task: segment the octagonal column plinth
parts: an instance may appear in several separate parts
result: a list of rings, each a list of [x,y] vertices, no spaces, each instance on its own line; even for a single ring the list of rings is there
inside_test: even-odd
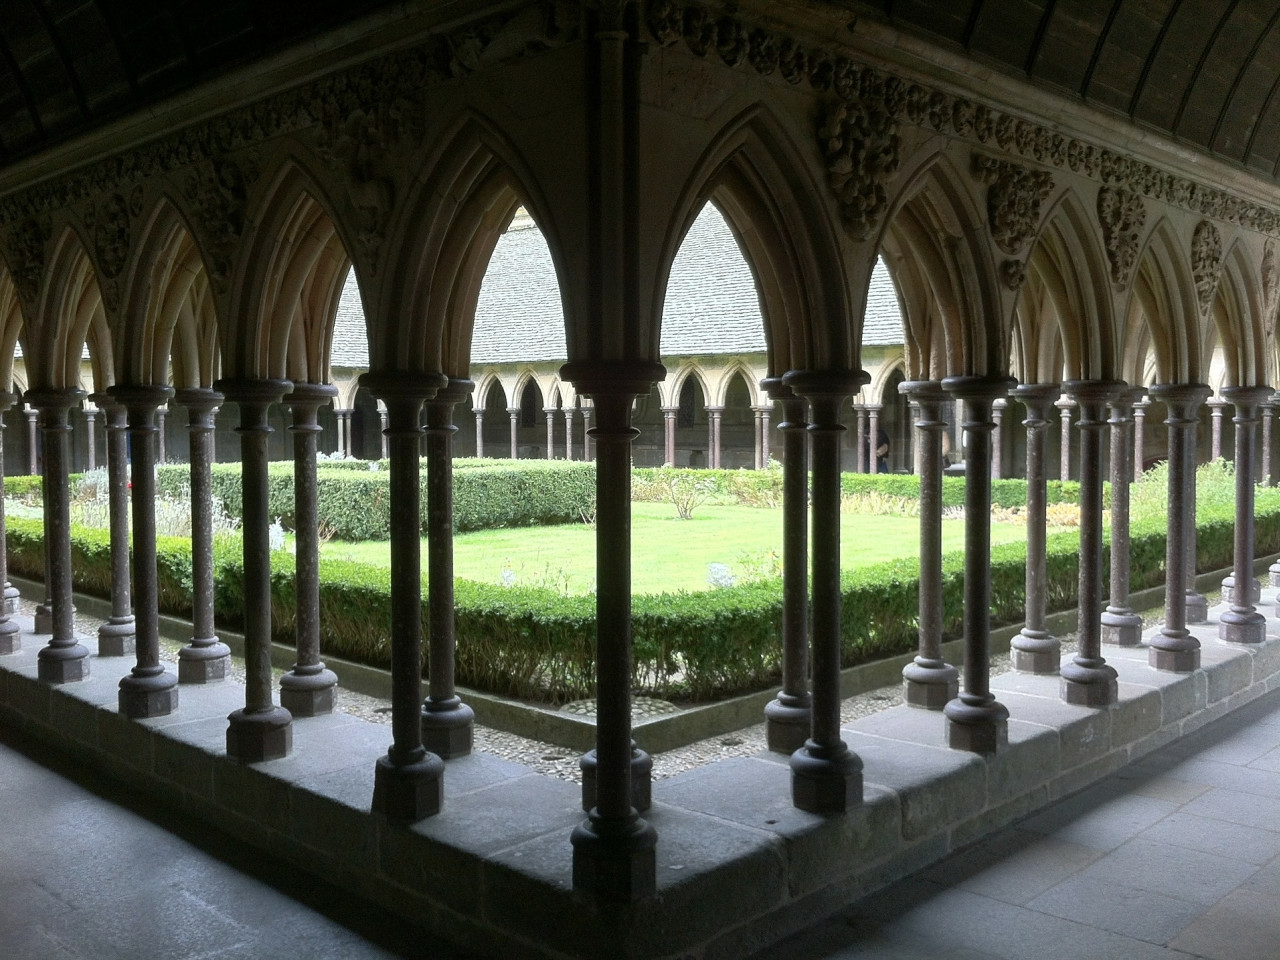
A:
[[[421,735],[426,748],[444,759],[469,755],[473,745],[474,711],[457,696],[455,682],[456,650],[454,608],[454,575],[452,473],[452,443],[456,428],[453,423],[453,408],[469,395],[474,385],[469,379],[451,379],[426,404],[428,584],[428,674],[429,682],[428,695],[421,705]]]
[[[49,387],[27,390],[25,400],[38,411],[44,446],[43,492],[44,502],[44,538],[46,549],[47,588],[50,608],[50,641],[38,654],[38,678],[45,682],[60,683],[79,681],[89,676],[88,650],[74,635],[68,478],[69,442],[69,409],[79,403],[84,392],[78,389]]]
[[[1255,434],[1259,406],[1272,393],[1267,387],[1228,387],[1221,391],[1224,398],[1234,404],[1235,482],[1234,582],[1227,595],[1231,607],[1220,615],[1219,638],[1225,641],[1240,643],[1261,643],[1266,637],[1266,620],[1254,607],[1254,594],[1258,584],[1253,576],[1255,523],[1254,518],[1254,470]]]
[[[212,494],[211,466],[213,461],[215,416],[224,398],[220,393],[208,388],[187,388],[176,391],[175,401],[188,409],[190,461],[193,621],[193,637],[178,653],[178,683],[204,684],[225,679],[229,674],[230,648],[216,636],[214,620],[214,584]]]
[[[1014,388],[1009,395],[1024,405],[1026,416],[1023,422],[1026,432],[1027,531],[1024,627],[1011,641],[1011,657],[1014,670],[1036,674],[1052,674],[1058,672],[1061,660],[1061,642],[1048,631],[1046,618],[1047,538],[1047,476],[1046,465],[1047,429],[1051,424],[1048,411],[1060,394],[1058,384],[1025,384]]]
[[[1077,651],[1071,661],[1061,666],[1061,697],[1068,703],[1086,706],[1106,706],[1116,702],[1118,694],[1117,672],[1101,655],[1101,635],[1103,527],[1102,435],[1107,426],[1106,407],[1118,398],[1127,387],[1120,381],[1068,381],[1063,387],[1079,408],[1080,556],[1079,569]]]
[[[803,746],[810,733],[812,704],[808,686],[808,468],[808,440],[804,401],[776,376],[762,381],[762,387],[781,405],[782,419],[777,426],[783,437],[783,608],[782,635],[782,690],[764,709],[767,745],[771,751],[792,754]]]
[[[269,425],[268,410],[292,388],[290,381],[269,379],[225,379],[214,386],[240,408],[240,425],[235,429],[241,439],[242,481],[242,534],[244,579],[245,707],[231,712],[226,736],[227,756],[247,763],[285,757],[292,747],[292,717],[288,710],[274,703],[271,664],[272,618],[271,610],[268,453]]]
[[[132,611],[132,598],[129,517],[128,419],[125,407],[112,396],[104,393],[91,395],[105,417],[108,484],[108,504],[111,566],[111,613],[98,629],[99,656],[106,657],[132,655],[135,651],[135,618]]]
[[[135,605],[135,666],[119,683],[119,710],[122,715],[135,718],[166,716],[178,708],[178,676],[167,671],[160,658],[155,505],[156,499],[157,409],[173,395],[173,389],[160,385],[116,385],[107,392],[126,411],[132,459],[130,486],[133,521],[133,598]]]
[[[385,404],[388,417],[385,438],[389,453],[389,500],[396,505],[397,522],[391,527],[391,601],[392,746],[376,763],[372,810],[390,820],[413,821],[438,813],[443,803],[444,761],[423,746],[421,730],[421,511],[419,478],[420,420],[423,403],[448,383],[443,374],[424,372],[370,372],[360,377],[360,383]]]
[[[18,592],[14,589],[14,597],[11,605],[6,592],[0,600],[0,656],[17,652],[21,648],[20,629],[17,623],[10,619],[10,615],[15,612]],[[8,577],[4,498],[0,494],[0,583],[9,588]],[[3,420],[0,419],[0,491],[2,491],[4,479]],[[13,394],[5,392],[0,394],[0,418],[9,408],[13,401]]]
[[[846,430],[840,421],[840,407],[870,379],[862,370],[792,371],[784,375],[784,384],[811,405],[809,431],[812,453],[812,578],[812,721],[810,738],[790,758],[793,804],[800,809],[818,814],[837,814],[863,802],[863,762],[840,737],[840,658],[842,597],[840,587],[840,484],[842,436]]]
[[[1110,413],[1111,469],[1111,560],[1110,593],[1108,605],[1101,615],[1102,642],[1123,646],[1136,646],[1141,642],[1142,618],[1129,606],[1130,570],[1130,491],[1133,456],[1130,450],[1133,404],[1145,395],[1145,390],[1138,388],[1125,391],[1109,402]]]
[[[1199,407],[1210,394],[1210,388],[1201,384],[1165,384],[1151,387],[1149,393],[1152,399],[1163,403],[1167,411],[1169,472],[1165,623],[1149,644],[1149,662],[1154,668],[1187,673],[1198,668],[1200,661],[1200,643],[1187,629],[1187,596],[1188,560],[1187,541],[1188,529],[1194,529],[1195,429]]]
[[[294,717],[309,717],[331,713],[335,707],[337,676],[320,660],[318,499],[316,468],[318,435],[321,431],[317,418],[319,408],[331,402],[338,392],[333,385],[296,381],[291,391],[281,403],[291,411],[294,462],[295,529],[296,663],[280,678],[280,702]]]
[[[631,449],[637,432],[631,425],[632,403],[666,375],[662,364],[646,362],[572,362],[562,366],[561,377],[592,398],[597,420],[589,435],[596,441],[597,483],[596,547],[597,685],[597,716],[592,797],[584,776],[583,805],[590,805],[589,818],[572,832],[574,888],[591,891],[606,901],[632,901],[652,894],[656,887],[656,832],[639,814],[638,804],[647,806],[649,758],[635,748],[631,735]]]
[[[948,721],[948,736],[950,747],[985,754],[994,753],[1007,746],[1008,711],[990,692],[990,519],[991,497],[990,470],[990,440],[994,426],[991,415],[993,400],[1006,395],[1015,384],[1003,376],[961,376],[944,379],[942,387],[958,400],[964,401],[965,461],[965,528],[964,629],[965,655],[962,692],[943,709]]]
[[[942,490],[943,462],[942,441],[946,425],[942,418],[942,405],[948,398],[938,381],[908,381],[899,386],[900,393],[909,399],[917,414],[916,427],[920,485],[919,516],[920,557],[918,654],[903,670],[904,699],[908,705],[933,710],[942,710],[959,692],[959,670],[942,659],[943,609],[942,576]]]

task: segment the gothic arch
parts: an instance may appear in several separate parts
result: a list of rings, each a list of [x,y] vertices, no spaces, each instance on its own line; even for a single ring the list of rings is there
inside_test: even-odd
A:
[[[760,402],[757,376],[743,360],[733,360],[720,371],[714,389],[713,399],[709,404],[713,406],[723,406],[726,401],[726,397],[730,384],[735,376],[740,376],[744,381],[752,406],[758,406]]]
[[[1266,385],[1268,378],[1266,349],[1267,343],[1262,321],[1261,283],[1254,273],[1245,245],[1237,239],[1224,256],[1215,295],[1213,314],[1222,351],[1226,384],[1244,386]]]
[[[9,272],[4,264],[0,261],[0,391],[9,392],[12,388],[14,380],[14,361],[20,334],[24,327],[22,307],[17,289]]]
[[[60,235],[54,246],[43,281],[35,321],[28,326],[29,334],[23,338],[24,358],[31,387],[77,388],[81,379],[81,358],[95,315],[104,310],[96,271],[77,232],[68,226]],[[98,336],[90,355],[96,369],[103,371],[102,386],[112,383],[108,372],[112,370],[110,338]]]
[[[1188,266],[1190,259],[1183,245],[1178,242],[1176,231],[1167,219],[1161,219],[1152,229],[1138,260],[1130,294],[1131,302],[1137,302],[1149,325],[1160,378],[1167,383],[1199,383],[1207,373],[1201,353],[1196,289]],[[1134,316],[1131,310],[1128,315],[1132,324]]]
[[[712,395],[710,381],[706,372],[696,360],[684,360],[678,365],[674,375],[668,375],[663,385],[667,387],[668,391],[663,397],[664,404],[668,406],[677,406],[685,382],[691,378],[697,385],[702,395],[704,405],[713,405],[711,399]]]
[[[908,379],[908,367],[905,353],[886,357],[876,370],[873,380],[862,389],[862,395],[870,403],[877,403],[883,405],[899,402],[895,391],[886,397],[886,389],[893,378],[895,371],[901,372],[904,379]]]

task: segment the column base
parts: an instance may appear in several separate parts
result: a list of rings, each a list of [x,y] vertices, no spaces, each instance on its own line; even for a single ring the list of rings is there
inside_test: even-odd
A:
[[[594,895],[598,900],[618,904],[633,903],[653,896],[656,892],[656,830],[642,818],[636,817],[619,821],[602,819],[594,810],[587,820],[575,828],[571,836],[573,851],[573,888]]]
[[[33,632],[37,634],[52,634],[53,630],[52,617],[52,608],[46,603],[42,603],[36,606],[33,617]]]
[[[1268,572],[1269,584],[1274,587],[1280,587],[1280,560],[1269,566]]]
[[[1227,609],[1220,617],[1219,638],[1225,642],[1254,644],[1263,642],[1266,638],[1266,620],[1263,615],[1253,610],[1242,612]]]
[[[17,613],[19,609],[20,593],[16,587],[6,581],[3,590],[3,602],[6,615],[13,615]]]
[[[1008,710],[991,696],[984,700],[976,700],[963,694],[947,704],[943,711],[948,723],[948,743],[951,748],[985,755],[997,753],[1008,746]]]
[[[1011,641],[1011,661],[1013,669],[1018,672],[1040,675],[1046,675],[1058,673],[1061,663],[1061,642],[1046,631],[1024,628]]]
[[[179,698],[177,677],[164,671],[150,676],[128,675],[121,679],[118,699],[119,713],[133,719],[166,716],[177,710]]]
[[[44,682],[57,684],[80,681],[91,675],[87,648],[78,642],[63,646],[46,646],[38,652],[38,679]]]
[[[1108,706],[1118,702],[1118,683],[1116,670],[1104,661],[1082,663],[1077,660],[1063,665],[1061,669],[1060,696],[1064,702],[1075,705],[1093,707]]]
[[[863,763],[841,740],[830,746],[821,746],[811,739],[790,757],[792,802],[797,809],[816,814],[840,814],[863,802]]]
[[[1200,667],[1200,642],[1184,630],[1179,634],[1160,634],[1153,638],[1149,646],[1149,665],[1155,669],[1176,672],[1192,672]]]
[[[639,749],[632,740],[630,766],[630,797],[631,805],[639,814],[647,811],[651,805],[651,782],[652,758],[644,751]],[[589,811],[597,805],[597,772],[598,764],[597,751],[593,749],[582,756],[579,763],[582,776],[582,806],[584,811]]]
[[[781,694],[765,706],[764,711],[767,747],[770,751],[789,755],[802,747],[810,735],[812,723],[811,703],[808,698],[791,697]]]
[[[1186,606],[1185,623],[1190,624],[1202,624],[1208,622],[1208,602],[1206,597],[1196,592],[1187,592],[1186,597]]]
[[[250,711],[244,708],[232,712],[228,717],[229,725],[226,735],[227,757],[249,763],[283,758],[289,754],[292,744],[292,718],[289,712],[281,707],[272,706],[264,710]]]
[[[0,624],[0,655],[8,655],[18,652],[21,648],[21,636],[18,624],[10,620],[2,620]]]
[[[103,657],[116,657],[132,655],[135,651],[135,618],[131,615],[126,617],[111,617],[98,628],[98,656]]]
[[[280,678],[280,704],[295,717],[311,717],[332,713],[335,708],[337,676],[321,664],[317,671],[302,673],[292,669]]]
[[[1101,639],[1103,643],[1126,647],[1141,645],[1143,626],[1142,617],[1131,611],[1114,611],[1107,609],[1101,615]]]
[[[1261,598],[1261,584],[1256,578],[1250,577],[1248,581],[1249,591],[1249,596],[1240,600],[1241,604],[1257,604]],[[1229,575],[1222,580],[1222,592],[1224,602],[1229,603],[1237,602],[1234,593],[1235,580],[1234,575]]]
[[[426,749],[446,760],[469,755],[473,750],[474,710],[455,696],[443,701],[434,701],[429,698],[424,702],[420,724],[422,740]]]
[[[904,700],[908,706],[931,710],[942,710],[948,702],[957,696],[959,687],[959,674],[957,668],[940,660],[928,659],[917,656],[914,661],[906,665],[902,671]]]
[[[180,649],[178,656],[178,679],[180,684],[205,684],[225,680],[230,674],[230,648],[215,638],[210,640],[196,640]]]
[[[387,756],[380,757],[376,763],[374,789],[371,810],[391,820],[403,822],[414,822],[439,813],[443,804],[443,788],[444,764],[440,758],[424,751],[421,758],[410,763],[396,764]]]

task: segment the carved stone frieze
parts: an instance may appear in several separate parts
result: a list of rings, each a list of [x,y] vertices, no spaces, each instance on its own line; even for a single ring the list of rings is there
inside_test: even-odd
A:
[[[216,291],[224,291],[231,275],[236,250],[245,228],[248,191],[258,175],[257,164],[247,157],[239,162],[226,158],[203,162],[190,168],[181,182],[182,192],[194,216],[193,227],[208,258],[207,265],[211,283]]]
[[[1026,280],[1026,265],[1023,260],[1015,259],[1008,259],[1001,263],[999,269],[1001,280],[1011,290],[1018,290]]]
[[[1223,249],[1221,236],[1215,225],[1208,221],[1200,221],[1193,232],[1191,252],[1192,270],[1201,316],[1206,315],[1212,303],[1219,279],[1222,262]]]
[[[836,194],[846,228],[854,238],[865,239],[872,235],[887,206],[888,200],[884,180],[897,169],[899,144],[895,125],[882,102],[859,100],[837,103],[828,112],[819,129],[830,185]]]
[[[1277,312],[1280,308],[1280,266],[1277,262],[1276,242],[1268,238],[1264,246],[1261,268],[1261,274],[1264,296],[1264,309],[1269,331],[1274,337]]]
[[[1039,222],[1041,206],[1053,189],[1053,178],[1048,172],[1035,170],[1004,160],[974,153],[972,167],[974,178],[987,185],[988,224],[992,237],[1001,250],[1010,255],[1016,255],[1033,239]]]
[[[1139,246],[1146,219],[1146,208],[1141,196],[1128,190],[1104,185],[1098,192],[1097,211],[1107,255],[1110,262],[1112,279],[1117,286],[1127,286],[1139,251]]]
[[[12,225],[6,232],[5,257],[19,298],[28,303],[34,303],[37,298],[44,269],[46,248],[50,234],[50,225],[45,218],[31,217]]]

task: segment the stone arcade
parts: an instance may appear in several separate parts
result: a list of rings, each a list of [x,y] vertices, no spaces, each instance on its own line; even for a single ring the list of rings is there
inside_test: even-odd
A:
[[[600,0],[368,3],[267,17],[238,2],[204,25],[182,24],[176,3],[123,23],[108,4],[80,3],[59,20],[12,3],[0,66],[0,336],[21,348],[43,444],[48,601],[35,620],[0,620],[0,720],[440,933],[504,956],[740,956],[1102,775],[1280,683],[1277,624],[1254,606],[1252,508],[1256,426],[1280,375],[1273,333],[1280,289],[1280,32],[1265,0],[1231,4],[1217,21],[1193,4],[1051,3],[1029,21],[1026,3]],[[787,489],[783,690],[766,712],[774,757],[714,765],[653,786],[630,719],[629,499],[633,403],[660,381],[661,294],[680,240],[708,199],[724,213],[751,264],[766,330],[767,393],[780,406]],[[598,728],[582,792],[472,751],[472,712],[453,685],[449,513],[452,413],[471,388],[471,323],[489,254],[519,206],[540,225],[557,266],[568,356],[559,377],[592,403],[591,438],[598,467]],[[343,276],[357,273],[369,335],[368,389],[384,406],[396,524],[392,538],[393,698],[391,733],[341,716],[315,631],[314,536],[299,530],[298,659],[276,693],[271,675],[266,461],[272,408],[289,408],[300,502],[313,492],[316,409],[332,396],[328,350]],[[842,728],[839,691],[841,406],[861,390],[865,291],[879,255],[893,274],[905,316],[906,393],[919,409],[917,460],[922,478],[920,652],[904,673],[909,705]],[[152,472],[158,407],[171,399],[190,411],[192,489],[207,484],[211,411],[234,402],[243,464],[246,685],[225,681],[227,650],[213,633],[207,515],[194,518],[195,633],[174,674],[159,657]],[[75,634],[67,485],[69,420],[86,343],[111,437],[115,609],[100,639]],[[1162,419],[1171,470],[1165,622],[1144,637],[1128,605],[1126,570],[1103,582],[1103,473],[1124,487],[1139,443],[1142,410],[1149,440]],[[990,678],[989,560],[993,436],[1022,424],[1032,496],[1025,629],[1015,643],[1018,674]],[[1195,587],[1194,466],[1208,381],[1233,409],[1238,534],[1229,604],[1211,612]],[[1070,651],[1044,629],[1044,433],[1060,396],[1081,483],[1080,631]],[[967,469],[964,652],[959,671],[942,659],[939,609],[940,403],[960,402]],[[420,510],[430,517],[428,695],[422,698]],[[125,511],[125,437],[132,452],[132,594]],[[424,406],[430,497],[417,502]],[[1127,509],[1112,509],[1112,542],[1126,542]],[[812,537],[805,528],[805,460],[811,467]]]

